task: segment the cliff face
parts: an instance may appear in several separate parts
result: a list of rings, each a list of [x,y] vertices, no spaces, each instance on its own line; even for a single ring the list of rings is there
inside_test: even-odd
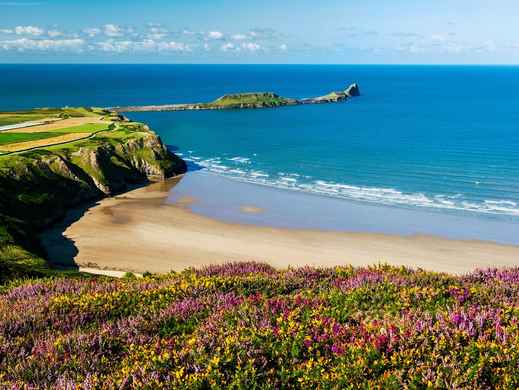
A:
[[[186,168],[184,162],[166,149],[159,137],[143,127],[138,133],[124,140],[102,139],[83,143],[74,148],[66,148],[54,150],[43,149],[8,157],[0,164],[0,214],[30,222],[33,226],[40,227],[63,216],[67,209],[76,205],[124,191],[131,185],[164,179],[185,172]]]
[[[116,129],[84,141],[55,147],[51,147],[0,157],[0,283],[14,277],[36,276],[44,274],[45,265],[36,236],[38,231],[63,217],[70,208],[122,192],[133,186],[151,181],[159,181],[187,171],[185,162],[167,150],[158,136],[151,132],[147,126],[136,123],[118,122]]]

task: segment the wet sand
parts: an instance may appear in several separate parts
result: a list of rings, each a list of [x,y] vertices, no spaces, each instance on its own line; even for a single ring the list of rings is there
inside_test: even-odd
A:
[[[321,266],[353,265],[358,266],[383,262],[457,274],[469,272],[475,268],[512,266],[519,265],[519,246],[505,245],[485,241],[449,239],[425,235],[394,235],[378,233],[358,233],[272,227],[228,222],[200,215],[191,211],[191,206],[199,201],[194,197],[182,197],[174,205],[166,202],[172,182],[155,184],[135,190],[118,197],[106,199],[85,212],[83,216],[64,229],[56,229],[43,235],[43,241],[53,262],[63,263],[72,260],[79,266],[103,269],[139,272],[166,272],[215,263],[252,260],[266,262],[281,268],[306,265]],[[252,204],[237,205],[245,213],[261,213],[262,209]],[[71,244],[75,249],[70,251]]]

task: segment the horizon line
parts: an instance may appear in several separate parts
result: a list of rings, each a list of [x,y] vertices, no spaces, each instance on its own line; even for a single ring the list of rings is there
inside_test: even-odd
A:
[[[474,67],[519,67],[519,63],[515,64],[487,63],[471,63],[467,64],[463,63],[376,63],[195,63],[197,62],[189,63],[169,63],[151,62],[147,63],[133,62],[74,62],[58,62],[54,63],[40,62],[28,62],[24,63],[8,62],[0,62],[0,66],[11,65],[152,65],[181,66],[185,65],[196,66],[424,66],[461,67],[465,66]]]

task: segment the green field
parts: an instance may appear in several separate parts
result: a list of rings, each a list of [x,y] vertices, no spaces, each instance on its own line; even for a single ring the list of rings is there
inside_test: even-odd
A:
[[[66,134],[81,133],[85,133],[85,137],[89,134],[98,132],[109,129],[109,124],[94,123],[92,124],[87,124],[54,130],[46,132],[35,132],[31,133],[13,132],[0,132],[0,146],[25,142],[34,141],[61,136]]]
[[[29,121],[34,121],[42,119],[48,117],[48,115],[36,114],[28,114],[24,115],[14,114],[0,114],[0,126],[6,126]]]
[[[58,129],[54,129],[53,131],[56,132],[63,134],[64,133],[92,133],[108,129],[108,124],[97,123],[93,123],[91,124],[86,124],[77,126]]]
[[[5,145],[23,142],[32,141],[43,139],[50,138],[63,135],[63,132],[48,132],[26,133],[7,133],[3,132],[5,133],[0,133],[0,145]]]
[[[287,103],[288,100],[273,93],[266,92],[264,93],[249,93],[233,94],[225,95],[219,98],[213,102],[208,104],[211,106],[232,106],[245,104],[246,105],[255,104],[262,105],[275,106]]]
[[[26,111],[8,112],[0,113],[0,126],[6,126],[29,121],[36,121],[41,119],[62,116],[76,117],[95,116],[104,112],[100,109],[70,108],[58,109],[44,108]]]

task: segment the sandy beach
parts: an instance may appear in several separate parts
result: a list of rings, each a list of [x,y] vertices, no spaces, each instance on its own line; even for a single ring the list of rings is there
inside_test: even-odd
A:
[[[383,262],[457,274],[469,272],[475,268],[512,266],[519,265],[519,247],[474,240],[455,240],[423,235],[406,236],[372,233],[358,233],[278,228],[225,222],[193,213],[190,208],[197,198],[184,197],[171,204],[165,202],[173,182],[159,183],[135,190],[114,198],[105,199],[85,212],[83,216],[61,231],[59,227],[42,237],[52,262],[67,263],[67,257],[72,257],[75,264],[83,267],[138,272],[160,272],[179,271],[188,267],[232,261],[263,261],[281,268],[306,265],[321,266],[353,265],[358,266]],[[262,209],[251,204],[237,205],[244,213],[261,213]]]

